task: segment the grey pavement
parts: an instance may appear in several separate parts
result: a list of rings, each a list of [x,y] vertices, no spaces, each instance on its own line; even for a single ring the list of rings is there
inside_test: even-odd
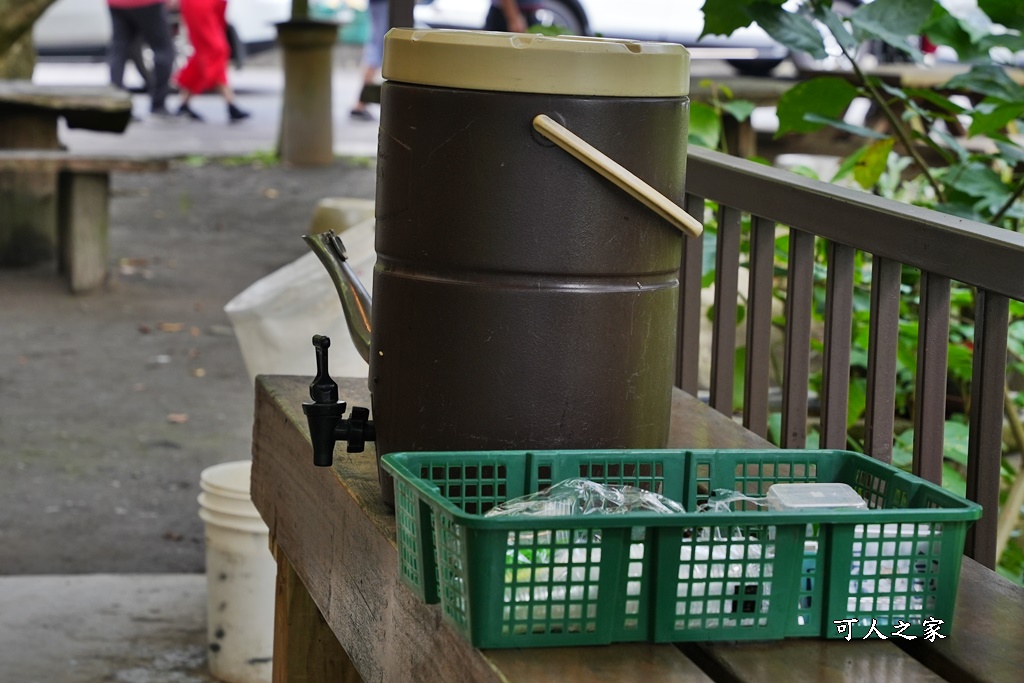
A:
[[[105,680],[121,683],[206,683],[214,680],[208,671],[206,633],[206,577],[201,574],[89,574],[81,575],[0,576],[0,683],[93,683]],[[133,95],[134,122],[121,135],[62,129],[60,138],[72,151],[190,156],[245,156],[274,150],[280,118],[283,76],[276,53],[260,56],[230,76],[240,105],[252,113],[250,120],[228,125],[222,99],[209,94],[197,98],[193,107],[208,119],[203,123],[149,117],[147,97]],[[376,157],[377,123],[351,120],[347,114],[361,87],[357,51],[340,46],[335,56],[333,84],[334,148],[337,156]],[[105,66],[97,63],[42,63],[37,65],[34,81],[49,84],[105,85],[108,81]]]
[[[20,576],[0,578],[0,681],[7,683],[68,683],[109,681],[120,683],[211,683],[206,657],[206,577],[195,574],[114,575],[106,574],[73,576]]]
[[[168,155],[239,156],[272,151],[276,145],[281,113],[281,97],[284,79],[277,51],[254,56],[241,70],[232,70],[229,77],[239,105],[251,113],[252,117],[236,124],[227,124],[224,100],[216,94],[206,94],[195,98],[191,107],[207,120],[199,123],[173,118],[150,117],[148,97],[138,94],[133,95],[133,112],[138,120],[132,122],[123,134],[109,134],[61,128],[61,139],[72,151]],[[350,108],[357,99],[362,83],[358,62],[359,53],[346,46],[339,46],[333,58],[332,100],[334,151],[339,156],[376,157],[377,125],[374,121],[353,120],[349,115]],[[107,68],[101,63],[39,62],[32,80],[42,84],[69,85],[106,85],[109,81]],[[141,83],[133,73],[126,74],[126,86]],[[173,111],[177,105],[177,96],[172,94],[168,103]]]

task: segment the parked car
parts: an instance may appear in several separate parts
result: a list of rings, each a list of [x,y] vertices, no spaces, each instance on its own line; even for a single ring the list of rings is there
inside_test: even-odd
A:
[[[99,58],[105,55],[111,36],[111,25],[106,0],[57,0],[44,14],[32,29],[36,52],[43,57],[60,57]],[[227,15],[233,55],[237,65],[244,55],[257,53],[274,47],[276,43],[276,23],[289,20],[291,12],[292,0],[237,0],[228,3]],[[343,19],[342,14],[352,10],[341,0],[312,0],[309,5],[313,16]],[[187,45],[177,12],[171,11],[172,28],[184,50]]]
[[[673,42],[682,44],[688,48],[693,59],[725,59],[743,74],[766,74],[787,57],[789,51],[756,26],[741,29],[728,36],[710,36],[700,39],[704,24],[703,0],[541,0],[537,1],[544,8],[537,13],[542,24],[561,27],[567,33],[575,35],[599,35],[604,37]],[[482,27],[491,0],[420,0],[414,10],[416,23],[427,27],[471,29]]]

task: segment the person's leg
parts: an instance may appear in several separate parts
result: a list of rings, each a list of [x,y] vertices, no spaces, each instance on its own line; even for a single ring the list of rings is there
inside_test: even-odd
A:
[[[508,25],[503,12],[500,7],[492,5],[489,10],[482,29],[486,31],[508,31]]]
[[[193,94],[191,91],[179,85],[179,90],[180,100],[176,115],[180,117],[186,117],[192,120],[201,122],[205,119],[199,114],[190,108],[190,104]]]
[[[147,92],[151,91],[152,83],[152,75],[146,65],[143,56],[143,40],[141,35],[136,35],[132,42],[129,52],[129,58],[142,78]]]
[[[250,117],[250,113],[237,107],[233,91],[227,83],[217,86],[218,91],[224,99],[227,104],[229,120],[233,123]]]
[[[175,55],[175,51],[169,25],[165,3],[160,3],[139,8],[139,28],[143,37],[152,50],[154,63],[150,86],[153,113],[166,113],[166,99],[170,90],[170,79]]]
[[[362,86],[358,100],[351,109],[350,114],[353,118],[371,120],[373,119],[373,115],[367,109],[367,103],[363,99],[363,94],[366,87],[372,84],[377,72],[377,67],[370,65],[365,65],[363,71]]]
[[[134,34],[133,27],[129,17],[129,10],[109,7],[112,25],[112,35],[107,58],[111,84],[118,88],[124,88],[123,80],[124,72]]]
[[[218,0],[206,0],[185,2],[181,3],[181,14],[186,26],[193,51],[187,63],[178,73],[176,79],[180,89],[186,90],[193,94],[199,94],[226,84],[226,71],[229,53],[225,32],[225,3]]]
[[[369,3],[370,37],[363,49],[363,88],[360,92],[360,96],[350,113],[353,118],[372,120],[374,118],[367,109],[367,103],[362,98],[366,86],[372,85],[382,64],[384,36],[389,28],[389,11],[387,2]]]

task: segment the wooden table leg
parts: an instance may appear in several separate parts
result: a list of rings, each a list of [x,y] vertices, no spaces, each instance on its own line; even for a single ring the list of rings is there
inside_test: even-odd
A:
[[[362,679],[345,651],[336,638],[289,561],[279,547],[274,547],[273,552],[278,565],[276,588],[274,648],[272,671],[272,683],[362,683]]]

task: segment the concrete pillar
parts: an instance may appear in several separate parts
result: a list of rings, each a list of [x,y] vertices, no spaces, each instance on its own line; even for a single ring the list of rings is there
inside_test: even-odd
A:
[[[280,158],[285,163],[298,166],[328,165],[333,162],[332,71],[332,49],[337,40],[338,23],[307,20],[293,20],[278,24],[278,41],[282,48],[285,83],[280,136]]]

